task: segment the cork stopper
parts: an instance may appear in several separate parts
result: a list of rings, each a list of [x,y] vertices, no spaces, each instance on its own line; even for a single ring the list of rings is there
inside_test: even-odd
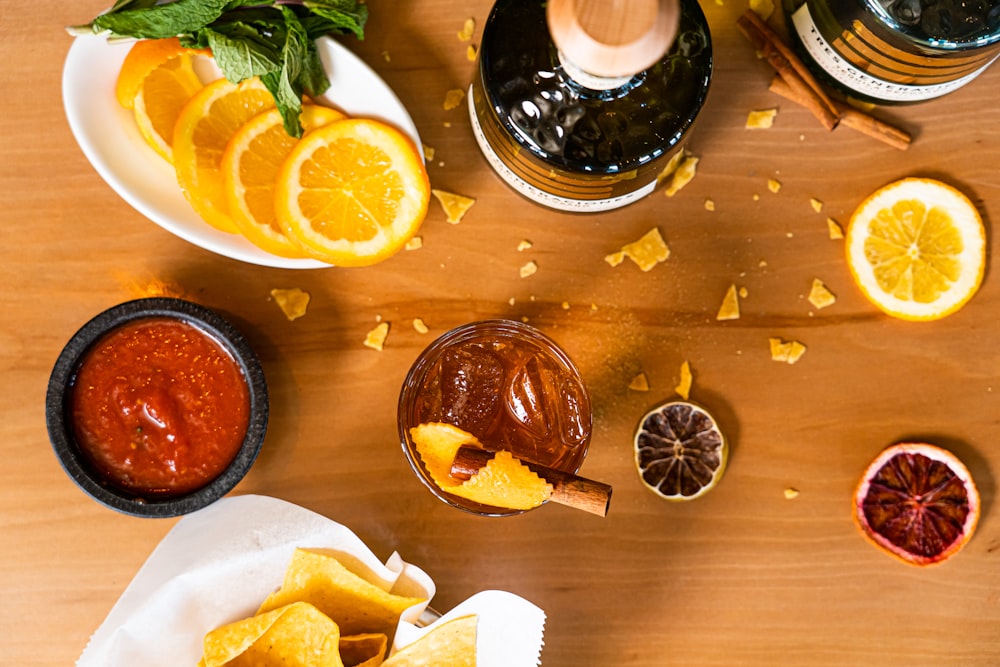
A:
[[[630,77],[650,67],[662,59],[674,41],[680,17],[679,0],[548,0],[547,18],[551,35],[563,58],[590,75],[611,78]]]

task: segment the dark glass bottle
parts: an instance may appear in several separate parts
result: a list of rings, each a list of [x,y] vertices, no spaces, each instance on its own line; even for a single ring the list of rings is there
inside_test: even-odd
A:
[[[478,71],[470,91],[470,113],[474,132],[487,159],[500,176],[517,191],[536,202],[556,209],[585,212],[614,209],[637,200],[654,189],[657,174],[682,145],[707,96],[712,70],[712,51],[708,25],[696,0],[680,0],[675,38],[650,67],[622,76],[594,75],[571,63],[553,41],[546,18],[546,3],[541,0],[498,0],[484,26]]]
[[[936,98],[951,92],[970,82],[1000,55],[1000,0],[804,0],[785,0],[785,8],[789,21],[789,31],[810,67],[819,77],[850,96],[879,104],[915,103]]]

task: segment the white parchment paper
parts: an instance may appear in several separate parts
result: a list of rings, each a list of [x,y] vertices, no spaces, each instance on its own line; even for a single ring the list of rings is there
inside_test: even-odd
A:
[[[201,657],[203,636],[216,627],[253,615],[266,596],[278,588],[296,547],[333,549],[357,558],[391,593],[432,600],[436,585],[423,570],[394,554],[383,564],[351,530],[319,514],[275,498],[251,495],[225,498],[182,519],[157,546],[92,637],[76,667],[177,667],[196,664]],[[523,598],[500,591],[484,591],[465,601],[444,615],[440,621],[467,614],[478,614],[477,659],[478,667],[533,667],[539,663],[545,615],[543,611]],[[397,649],[429,630],[415,625],[427,606],[425,602],[404,612],[394,644]]]

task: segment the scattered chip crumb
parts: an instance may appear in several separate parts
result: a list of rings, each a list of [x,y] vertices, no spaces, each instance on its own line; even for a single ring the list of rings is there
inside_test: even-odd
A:
[[[786,232],[786,238],[790,238],[788,239],[794,238],[794,233],[792,232]]]
[[[669,248],[663,239],[658,229],[654,227],[638,240],[623,246],[620,251],[610,254],[604,258],[611,266],[618,266],[627,256],[644,272],[648,272],[658,264],[669,258],[670,252]]]
[[[417,332],[421,334],[425,334],[429,332],[429,329],[425,323],[421,318],[414,318],[412,322],[413,327]]]
[[[383,50],[381,54],[385,62],[391,62],[391,59],[390,54],[387,50]]]
[[[460,106],[465,95],[465,91],[461,89],[453,89],[446,92],[443,107],[446,110],[451,110]]]
[[[758,264],[759,268],[764,269],[766,269],[768,265],[766,261],[767,260],[760,260]]]
[[[705,210],[710,211],[715,211],[715,202],[711,199],[706,199],[704,203],[704,206]]]
[[[810,198],[810,204],[813,210],[818,213],[822,211],[824,205],[823,202],[815,198]]]
[[[833,218],[827,218],[827,223],[829,235],[829,238],[833,240],[839,240],[844,238],[844,234],[843,229],[839,223]]]
[[[685,361],[681,364],[680,371],[680,378],[678,384],[675,388],[676,393],[684,400],[689,400],[690,392],[692,386],[693,378],[689,362]]]
[[[757,193],[754,193],[752,196],[753,201],[759,201],[760,197],[761,196]]]
[[[818,309],[822,309],[831,305],[836,302],[836,298],[819,278],[814,278],[812,284],[811,290],[808,299],[812,305]]]
[[[784,362],[790,364],[795,364],[803,356],[806,351],[806,346],[797,341],[785,341],[780,338],[774,337],[769,338],[770,350],[772,360],[779,362]]]
[[[527,316],[523,316],[519,319],[524,323],[528,323],[529,319]]]
[[[672,197],[695,178],[699,157],[688,154],[673,173],[670,185],[666,188],[665,193],[667,197]]]
[[[439,201],[447,217],[447,222],[454,224],[458,224],[466,213],[476,201],[475,199],[437,189],[432,189],[432,193]]]
[[[628,386],[629,389],[634,391],[645,392],[649,391],[650,387],[647,376],[644,372],[639,372],[631,381]]]
[[[538,267],[535,261],[529,261],[521,266],[519,272],[521,278],[526,278],[531,276],[537,273]]]
[[[508,301],[508,303],[510,306],[514,306],[516,302],[516,298],[515,297],[511,297]]]
[[[780,191],[782,186],[781,182],[773,178],[769,178],[767,184],[769,191],[776,194]]]
[[[476,60],[478,53],[476,46],[469,44],[466,49],[466,56],[468,61],[473,62]]]
[[[522,240],[517,247],[518,253],[531,248],[534,244],[529,240]]]
[[[457,34],[459,41],[469,41],[474,34],[475,26],[475,22],[474,18],[467,18],[464,22],[461,30]]]
[[[414,250],[422,248],[422,236],[413,236],[408,240],[404,246],[405,250]]]
[[[272,289],[269,293],[290,322],[305,315],[310,298],[310,294],[298,288],[293,288],[289,289]]]
[[[444,121],[442,124],[444,128],[450,128],[452,125],[453,124],[449,121]]]
[[[746,299],[749,293],[748,290],[745,286],[741,286],[738,291],[738,294],[741,299]]]
[[[429,162],[433,161],[435,156],[436,152],[434,148],[426,144],[422,144],[423,153],[425,160]]]
[[[772,127],[777,113],[777,108],[769,108],[771,109],[753,110],[749,112],[745,125],[745,129],[768,129]]]
[[[749,8],[759,15],[762,19],[767,20],[774,11],[774,5],[772,0],[749,0]]]
[[[389,323],[384,321],[378,323],[374,328],[367,333],[364,343],[365,346],[378,351],[382,351],[389,331]]]
[[[718,311],[716,319],[721,321],[724,320],[734,320],[739,319],[740,315],[739,300],[737,289],[734,283],[728,289],[721,305]]]
[[[657,185],[659,185],[672,176],[688,153],[682,148],[675,153],[668,161],[664,168],[660,172],[657,176]]]
[[[567,301],[563,301],[561,305],[564,310],[569,310],[571,306],[569,302]]]
[[[797,498],[800,492],[796,489],[792,487],[787,487],[789,488],[784,489],[784,497],[789,500]]]

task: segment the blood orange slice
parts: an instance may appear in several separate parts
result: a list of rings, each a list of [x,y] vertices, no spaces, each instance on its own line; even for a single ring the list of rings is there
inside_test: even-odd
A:
[[[977,488],[966,466],[950,452],[933,445],[921,443],[900,443],[887,448],[868,467],[857,488],[855,495],[855,519],[863,534],[875,545],[904,562],[920,566],[942,562],[958,552],[969,541],[976,527],[980,512],[980,501]]]

